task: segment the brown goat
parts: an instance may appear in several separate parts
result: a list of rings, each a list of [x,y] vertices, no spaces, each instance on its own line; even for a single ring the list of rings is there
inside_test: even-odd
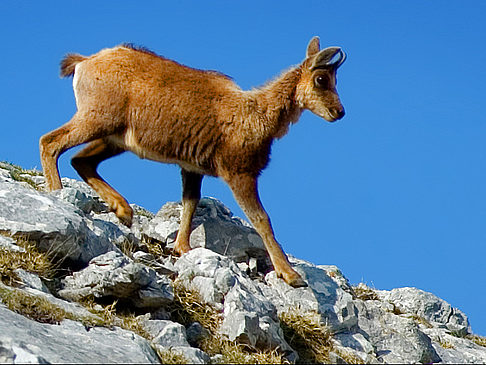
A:
[[[143,49],[125,45],[103,50],[89,57],[73,54],[67,55],[61,63],[61,77],[74,75],[73,82],[77,111],[71,120],[61,127],[40,137],[40,153],[48,190],[62,189],[57,163],[60,155],[71,147],[90,142],[87,146],[72,158],[72,164],[79,174],[107,203],[125,225],[131,226],[133,212],[127,201],[98,175],[97,166],[104,160],[129,150],[142,158],[168,163],[178,164],[181,168],[183,191],[183,212],[174,250],[179,256],[190,250],[189,240],[193,214],[200,198],[201,181],[204,175],[219,176],[229,185],[237,201],[262,238],[277,274],[294,287],[307,285],[291,267],[286,256],[275,239],[269,218],[261,204],[257,188],[257,178],[268,162],[272,141],[286,134],[290,124],[297,122],[303,110],[307,109],[331,122],[343,118],[344,112],[336,90],[336,70],[345,60],[345,53],[338,46],[320,50],[318,37],[314,37],[309,43],[305,60],[299,65],[290,69],[274,80],[260,88],[244,92],[226,76],[214,71],[203,71],[187,67]]]

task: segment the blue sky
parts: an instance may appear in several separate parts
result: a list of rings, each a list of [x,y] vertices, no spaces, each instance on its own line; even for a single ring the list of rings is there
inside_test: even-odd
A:
[[[59,60],[68,52],[90,54],[126,41],[140,44],[176,61],[199,68],[219,70],[229,75],[244,89],[258,86],[304,58],[307,42],[315,35],[321,36],[321,46],[340,45],[349,57],[338,73],[338,89],[347,114],[341,121],[331,124],[306,111],[288,135],[274,144],[271,163],[260,179],[261,198],[271,217],[277,237],[286,252],[318,264],[336,264],[352,283],[364,282],[379,289],[412,286],[434,293],[468,314],[475,332],[486,336],[484,309],[486,302],[485,266],[486,242],[486,122],[483,109],[486,92],[485,1],[247,1],[243,2],[149,1],[5,1],[0,1],[0,33],[2,37],[0,64],[0,109],[1,115],[0,158],[28,168],[39,167],[38,137],[68,121],[75,111],[71,81],[59,78]],[[130,201],[156,212],[164,202],[180,200],[179,168],[141,160],[128,153],[106,162],[100,168],[101,174]],[[238,215],[243,216],[226,185],[215,178],[204,179],[203,195],[217,197]],[[62,155],[59,164],[62,177],[78,178],[68,162],[76,149]]]

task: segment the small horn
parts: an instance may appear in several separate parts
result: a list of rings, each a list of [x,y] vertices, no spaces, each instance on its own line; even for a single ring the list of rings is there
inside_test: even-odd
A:
[[[338,68],[342,64],[346,58],[346,54],[342,51],[340,47],[328,47],[317,54],[313,63],[311,69],[326,67],[334,67]]]
[[[332,58],[330,62],[333,62],[329,64],[331,65],[334,65],[334,67],[338,68],[343,64],[347,57],[346,53],[345,53],[341,48],[337,54],[339,57],[337,60],[333,61],[335,57]]]

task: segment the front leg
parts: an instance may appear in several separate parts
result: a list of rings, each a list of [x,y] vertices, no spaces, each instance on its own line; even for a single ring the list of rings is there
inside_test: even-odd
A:
[[[278,276],[283,278],[288,284],[294,287],[303,287],[307,285],[301,277],[291,266],[287,257],[276,240],[271,225],[270,220],[260,201],[257,188],[257,178],[246,174],[242,174],[229,177],[225,179],[232,191],[238,203],[245,213],[261,237],[267,250],[275,270]]]
[[[189,243],[190,239],[192,218],[199,202],[201,194],[201,187],[203,175],[187,171],[188,170],[181,169],[183,192],[182,202],[183,208],[181,221],[174,248],[174,252],[179,255],[181,255],[189,251],[191,248]]]

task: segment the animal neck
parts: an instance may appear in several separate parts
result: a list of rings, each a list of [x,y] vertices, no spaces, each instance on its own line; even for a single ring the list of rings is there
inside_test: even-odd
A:
[[[260,88],[253,91],[257,106],[258,112],[261,116],[265,124],[264,128],[268,138],[281,138],[287,133],[289,125],[298,121],[302,111],[295,99],[297,85],[300,79],[301,70],[299,66],[285,72],[277,78]]]

